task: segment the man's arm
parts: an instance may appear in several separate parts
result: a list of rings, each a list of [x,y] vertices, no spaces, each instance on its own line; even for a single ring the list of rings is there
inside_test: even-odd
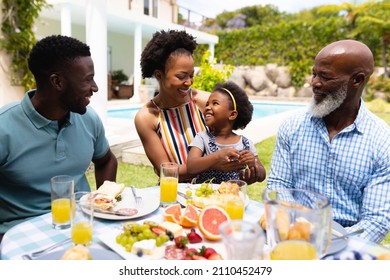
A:
[[[105,180],[114,181],[115,183],[116,179],[117,167],[117,160],[115,156],[110,149],[109,149],[107,153],[103,157],[98,159],[94,159],[93,162],[95,166],[95,171],[96,187],[98,188],[102,185]]]
[[[287,132],[289,128],[287,125],[282,125],[279,130],[277,138],[276,146],[272,158],[271,165],[269,175],[267,181],[267,188],[273,189],[280,188],[292,188],[293,186],[290,150],[290,145],[288,137]]]
[[[361,208],[360,221],[356,224],[346,230],[349,232],[362,228],[365,230],[359,237],[378,243],[382,241],[390,229],[390,173],[390,152],[389,150],[380,152],[378,153],[387,156],[382,156],[381,165],[372,176],[368,184],[364,189],[363,200]]]

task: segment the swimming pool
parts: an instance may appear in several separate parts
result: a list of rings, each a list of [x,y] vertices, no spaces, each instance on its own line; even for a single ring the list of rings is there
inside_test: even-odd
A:
[[[297,109],[302,108],[307,105],[302,104],[288,103],[279,103],[257,102],[252,102],[254,109],[252,120],[254,120],[273,115],[288,111]],[[110,109],[107,114],[109,118],[133,119],[134,119],[136,114],[141,107],[133,107],[135,108],[117,109]]]

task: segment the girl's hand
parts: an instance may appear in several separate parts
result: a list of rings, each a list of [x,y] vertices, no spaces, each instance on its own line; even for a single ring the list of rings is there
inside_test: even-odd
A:
[[[243,150],[239,152],[240,158],[239,156],[239,161],[242,165],[243,163],[243,168],[250,168],[255,166],[255,157],[253,153],[251,151],[247,150]]]
[[[233,148],[224,148],[219,150],[212,154],[213,155],[217,157],[217,161],[216,159],[214,166],[213,164],[213,169],[224,171],[232,171],[236,170],[241,169],[241,165],[242,165],[239,160],[240,156],[239,151]]]
[[[248,150],[244,150],[240,152],[240,162],[242,165],[242,169],[240,172],[240,179],[245,181],[249,184],[250,184],[257,182],[263,182],[266,176],[266,172],[265,169],[258,158],[258,157]]]
[[[224,162],[229,162],[238,161],[240,157],[240,155],[239,151],[233,148],[224,148],[219,150],[215,153],[218,155],[219,159],[223,161]]]

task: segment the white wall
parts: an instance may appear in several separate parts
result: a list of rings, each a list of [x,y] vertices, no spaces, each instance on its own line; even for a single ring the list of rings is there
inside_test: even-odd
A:
[[[108,35],[108,44],[111,49],[111,70],[113,71],[122,69],[126,75],[131,76],[134,72],[133,66],[134,56],[134,46],[133,42],[134,40],[133,36],[109,32]]]
[[[40,20],[36,22],[36,36],[37,40],[44,38],[44,37],[56,34],[61,34],[61,23],[60,21],[56,21],[49,19],[40,19]],[[71,28],[72,30],[72,37],[76,38],[83,42],[86,42],[85,27],[78,25],[74,24],[73,23]]]
[[[8,103],[16,101],[20,101],[24,95],[24,88],[20,86],[11,86],[10,81],[10,74],[8,68],[9,70],[10,62],[9,58],[4,51],[0,51],[0,107]]]

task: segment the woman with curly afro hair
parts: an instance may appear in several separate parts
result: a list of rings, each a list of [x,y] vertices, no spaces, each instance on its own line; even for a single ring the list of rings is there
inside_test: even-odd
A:
[[[155,33],[142,52],[140,64],[143,78],[155,77],[158,82],[159,90],[152,99],[145,104],[137,113],[135,119],[135,126],[147,156],[154,167],[157,176],[160,172],[160,166],[162,162],[175,162],[179,164],[179,181],[183,182],[191,180],[193,176],[188,173],[186,165],[189,145],[197,133],[207,129],[203,117],[203,112],[210,93],[190,88],[194,78],[194,64],[193,53],[198,44],[193,36],[184,31],[170,30],[166,31],[162,30]],[[236,170],[242,167],[242,164],[236,162],[220,161],[213,167],[218,170]],[[249,183],[256,181],[259,169],[257,165],[246,176]]]
[[[236,134],[233,130],[244,129],[251,120],[253,112],[253,106],[249,100],[245,91],[232,81],[228,81],[216,85],[207,102],[204,114],[205,120],[208,130],[198,133],[190,144],[190,148],[187,165],[189,172],[197,176],[197,183],[201,183],[208,180],[213,179],[213,183],[220,183],[235,179],[240,179],[240,170],[228,171],[214,170],[215,163],[222,160],[237,161],[242,164],[243,169],[247,166],[253,166],[258,158],[257,152],[255,146],[249,139],[244,136]],[[264,180],[266,175],[265,167],[261,166],[260,182]]]

